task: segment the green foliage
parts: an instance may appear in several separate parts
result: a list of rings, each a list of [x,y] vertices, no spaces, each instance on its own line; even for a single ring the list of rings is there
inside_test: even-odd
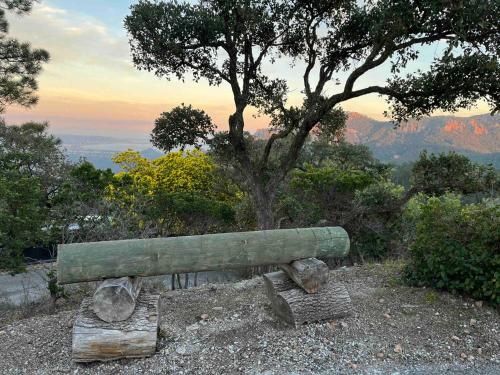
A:
[[[17,40],[7,37],[8,25],[6,18],[6,10],[22,15],[30,11],[34,0],[0,0],[0,113],[4,112],[6,105],[17,104],[29,107],[37,103],[37,98],[35,94],[38,87],[36,79],[42,68],[42,64],[49,60],[49,55],[45,50],[39,49],[32,49],[29,43],[22,43]]]
[[[415,202],[408,208],[410,217],[414,221],[416,230],[415,238],[410,247],[410,261],[405,271],[407,281],[414,285],[426,285],[467,294],[478,299],[488,300],[494,304],[500,304],[500,253],[497,248],[500,241],[500,207],[496,201],[486,201],[478,204],[466,205],[462,204],[458,195],[447,194],[441,197],[419,198],[420,202]]]
[[[136,225],[140,227],[151,226],[152,234],[166,235],[197,234],[218,231],[234,223],[234,215],[233,204],[238,199],[232,185],[216,174],[216,166],[210,156],[198,150],[184,152],[171,152],[154,160],[149,160],[132,151],[123,152],[115,156],[114,161],[122,167],[123,172],[116,174],[107,188],[108,199],[117,204],[124,210],[129,212],[129,217],[135,219]]]
[[[182,150],[187,146],[193,146],[200,147],[200,141],[208,142],[208,137],[213,135],[215,130],[215,126],[210,118],[204,111],[195,109],[191,105],[187,106],[183,105],[174,108],[169,112],[162,113],[159,118],[155,120],[155,126],[151,134],[151,141],[153,145],[163,150],[168,152],[179,146]]]
[[[179,2],[174,0],[157,1],[142,0],[132,6],[130,13],[125,19],[125,27],[129,35],[133,61],[136,67],[166,78],[205,80],[211,85],[225,84],[232,90],[234,107],[228,121],[228,131],[216,140],[223,149],[242,182],[240,186],[253,196],[260,227],[273,226],[272,206],[290,172],[300,163],[299,158],[310,133],[315,128],[323,141],[338,140],[345,125],[345,115],[341,109],[342,103],[368,94],[381,94],[391,105],[389,113],[396,122],[444,109],[451,111],[469,107],[484,99],[495,113],[499,108],[499,32],[500,6],[498,0],[451,1],[429,0],[391,1],[328,1],[274,0],[250,1],[235,0]],[[169,131],[163,143],[166,148],[197,143],[197,139],[205,136],[209,121],[186,121],[184,115],[174,121],[166,120]],[[266,142],[251,142],[245,130],[245,120],[249,107],[270,119],[269,126],[274,132]],[[294,68],[303,81],[300,105],[292,105],[288,99],[290,76],[266,73],[266,68],[279,60]],[[384,64],[391,70],[385,85],[362,86],[363,76]],[[424,62],[422,70],[408,69],[409,64],[418,64],[421,57],[417,49],[435,44],[436,52],[432,63]]]
[[[311,166],[306,166],[305,171],[298,170],[293,173],[290,185],[291,189],[296,190],[302,190],[304,194],[317,193],[326,193],[330,191],[341,192],[352,192],[356,190],[364,188],[374,182],[374,178],[367,173],[359,170],[341,170],[331,167],[316,168]]]
[[[493,167],[476,164],[465,156],[452,152],[445,154],[443,153],[438,155],[429,154],[425,150],[413,166],[411,179],[412,189],[417,192],[421,192],[428,195],[441,195],[447,192],[454,192],[460,194],[468,194],[482,192],[493,194],[499,189],[500,183],[500,177]]]
[[[0,267],[16,272],[22,270],[24,265],[23,250],[31,246],[47,243],[50,239],[50,223],[58,193],[67,174],[68,166],[60,146],[60,140],[47,133],[47,124],[29,123],[18,126],[8,126],[0,121]]]
[[[0,170],[0,269],[5,269],[15,272],[21,272],[24,268],[24,259],[23,252],[26,248],[46,241],[45,233],[42,229],[48,211],[45,205],[46,201],[41,185],[37,179],[26,175],[10,171]]]
[[[53,302],[60,298],[67,298],[66,290],[58,284],[57,279],[57,272],[54,270],[50,270],[47,274],[47,288]]]
[[[364,258],[384,259],[391,251],[395,247],[400,245],[400,209],[404,188],[400,186],[384,180],[380,180],[361,190],[356,191],[353,204],[353,212],[357,212],[356,219],[350,225],[354,234],[352,241],[353,252],[357,253]]]

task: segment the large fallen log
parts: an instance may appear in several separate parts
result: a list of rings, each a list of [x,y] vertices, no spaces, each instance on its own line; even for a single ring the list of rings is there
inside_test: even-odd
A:
[[[141,289],[141,278],[124,277],[116,279],[105,279],[97,288],[93,297],[93,310],[99,318],[107,322],[122,321],[130,317],[134,310],[137,297]]]
[[[322,261],[315,258],[309,258],[305,259],[293,261],[289,264],[284,264],[279,266],[294,282],[308,293],[315,293],[328,282],[329,272],[328,266]]]
[[[72,357],[75,362],[108,361],[123,358],[133,358],[149,356],[155,353],[157,340],[158,318],[158,307],[159,295],[152,295],[143,292],[139,294],[134,312],[127,320],[118,322],[108,323],[98,318],[92,310],[92,298],[87,298],[83,300],[73,328],[72,351]]]
[[[282,271],[264,274],[264,282],[266,293],[270,300],[272,309],[279,318],[286,323],[296,327],[302,324],[327,320],[349,316],[352,312],[352,304],[347,290],[344,285],[336,283],[330,280],[327,284],[316,293],[312,294],[308,293],[298,286]]]
[[[58,282],[62,284],[97,280],[127,276],[149,276],[236,268],[263,265],[285,264],[297,259],[313,257],[342,257],[347,255],[349,250],[349,238],[345,230],[339,227],[289,229],[215,234],[167,238],[141,239],[58,245]]]

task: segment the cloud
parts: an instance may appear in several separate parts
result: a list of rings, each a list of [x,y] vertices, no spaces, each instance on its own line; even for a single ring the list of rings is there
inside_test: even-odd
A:
[[[41,4],[36,4],[33,9],[32,13],[23,17],[10,16],[9,20],[10,24],[10,34],[22,40],[28,40],[36,47],[48,49],[51,55],[52,66],[65,63],[93,64],[128,70],[132,70],[133,66],[130,62],[127,40],[124,34],[113,35],[107,26],[95,18],[66,10]],[[47,69],[51,69],[50,65]]]

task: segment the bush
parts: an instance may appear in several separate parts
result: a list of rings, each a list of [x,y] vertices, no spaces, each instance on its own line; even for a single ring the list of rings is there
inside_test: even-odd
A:
[[[484,201],[478,204],[463,205],[458,195],[447,194],[441,197],[434,197],[423,199],[422,196],[409,204],[406,217],[413,221],[415,225],[414,239],[410,246],[410,261],[405,270],[405,277],[410,284],[420,286],[430,286],[467,294],[475,298],[488,300],[495,305],[500,304],[500,252],[498,246],[500,242],[500,207],[496,201]]]
[[[386,258],[389,254],[394,255],[394,250],[400,245],[400,219],[401,215],[400,206],[404,188],[391,182],[383,181],[379,181],[362,190],[356,191],[354,201],[353,212],[357,214],[355,217],[346,227],[352,238],[352,252],[360,256],[361,258],[380,259]]]

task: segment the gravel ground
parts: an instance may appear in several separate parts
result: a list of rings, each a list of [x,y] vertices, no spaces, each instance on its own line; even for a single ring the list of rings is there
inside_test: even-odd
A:
[[[398,264],[385,264],[340,269],[332,272],[332,277],[346,284],[352,299],[355,310],[353,316],[341,320],[305,325],[295,330],[279,323],[270,310],[264,294],[261,278],[230,284],[208,285],[192,289],[162,293],[160,338],[156,355],[147,359],[123,360],[105,363],[77,364],[71,362],[71,329],[77,306],[48,315],[38,315],[20,320],[0,320],[0,374],[223,374],[337,374],[500,374],[500,315],[494,309],[468,299],[420,288],[411,288],[398,285]]]

